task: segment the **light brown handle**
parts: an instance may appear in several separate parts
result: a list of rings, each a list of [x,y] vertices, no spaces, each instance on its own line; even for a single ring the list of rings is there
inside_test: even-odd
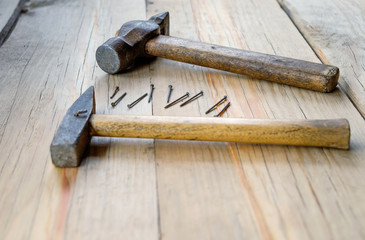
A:
[[[319,120],[295,120],[248,119],[232,118],[173,117],[159,116],[133,116],[103,115],[93,114],[90,120],[91,135],[98,136],[140,138],[170,139],[183,140],[220,141],[251,143],[274,144],[326,147],[345,149],[349,149],[350,128],[347,119]]]
[[[330,92],[334,90],[337,84],[339,75],[339,69],[334,66],[316,63],[295,59],[260,53],[242,50],[189,40],[160,35],[148,41],[145,47],[145,52],[150,55],[166,58],[177,61],[189,63],[212,68],[245,75],[255,78],[262,79],[321,92]]]

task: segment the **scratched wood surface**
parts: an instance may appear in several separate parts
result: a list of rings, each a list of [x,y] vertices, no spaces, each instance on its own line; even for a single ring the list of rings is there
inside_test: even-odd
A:
[[[365,219],[365,128],[363,119],[346,95],[338,89],[330,94],[318,93],[163,59],[159,59],[123,74],[109,75],[102,72],[95,62],[94,54],[98,45],[114,34],[115,30],[125,21],[145,18],[167,9],[171,15],[171,35],[223,45],[319,62],[305,40],[275,0],[251,1],[198,0],[154,1],[109,1],[84,0],[60,2],[34,8],[22,16],[10,37],[0,49],[0,234],[0,239],[227,239],[363,239]],[[349,151],[315,148],[161,140],[93,138],[88,156],[78,169],[57,169],[51,164],[49,145],[56,129],[68,107],[89,85],[95,85],[97,113],[190,116],[205,116],[204,112],[226,94],[233,105],[223,117],[300,119],[309,118],[348,118],[351,125],[351,147]],[[164,110],[169,83],[174,86],[172,100],[188,91],[192,94],[204,90],[205,96],[182,108],[177,106]],[[149,90],[149,83],[155,83],[153,105],[145,100],[129,111],[126,105]],[[117,97],[127,90],[127,97],[115,108],[111,108],[109,97],[116,86],[122,88]]]
[[[168,114],[182,116],[186,114],[204,115],[205,110],[224,95],[228,95],[232,105],[228,113],[228,117],[261,118],[325,118],[345,116],[350,119],[352,126],[352,150],[347,152],[325,149],[317,149],[237,144],[218,144],[177,142],[155,140],[161,232],[166,239],[202,239],[206,238],[225,239],[259,238],[268,239],[305,239],[364,238],[364,233],[361,226],[364,222],[364,184],[360,182],[364,174],[364,140],[359,133],[364,131],[364,121],[343,93],[338,90],[331,94],[322,94],[280,85],[184,64],[175,63],[168,60],[159,59],[151,65],[152,73],[151,80],[159,84],[158,89],[162,89],[170,83],[180,83],[175,96],[181,95],[188,90],[192,92],[206,90],[206,100],[199,99],[197,104],[187,105],[184,110],[162,110],[164,99],[154,101],[154,114],[161,115]],[[299,57],[306,60],[318,61],[308,45],[275,1],[189,1],[181,0],[168,7],[171,14],[171,35],[235,47],[292,57]],[[166,9],[169,1],[157,1],[147,7],[147,12],[151,14]],[[171,152],[171,144],[178,148],[178,152]],[[352,210],[355,205],[357,210]]]
[[[151,105],[141,104],[128,112],[125,103],[131,101],[149,87],[148,66],[132,72],[117,76],[110,76],[102,72],[95,64],[95,51],[97,46],[114,33],[121,23],[134,18],[146,19],[145,1],[84,1],[55,2],[49,5],[34,8],[22,16],[10,37],[0,49],[0,104],[0,154],[1,158],[0,175],[0,239],[127,239],[158,239],[158,220],[154,152],[152,140],[137,140],[93,139],[88,159],[80,169],[57,169],[51,163],[49,148],[54,133],[67,109],[78,96],[91,85],[95,85],[96,91],[97,112],[102,113],[151,115]],[[121,92],[127,91],[128,95],[120,106],[114,109],[110,107],[109,95],[117,85],[121,87]]]
[[[318,1],[314,0],[305,1],[297,0],[278,0],[289,16],[304,36],[322,62],[332,64],[338,66],[341,70],[341,78],[339,82],[342,88],[348,95],[365,119],[365,40],[365,1],[325,0]]]

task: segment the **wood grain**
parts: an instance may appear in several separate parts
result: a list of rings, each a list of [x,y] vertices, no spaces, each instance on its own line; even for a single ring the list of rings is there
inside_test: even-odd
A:
[[[345,94],[338,89],[327,95],[218,71],[162,59],[139,65],[131,71],[115,75],[106,75],[95,63],[95,50],[125,22],[136,19],[144,19],[164,10],[171,11],[171,35],[220,45],[319,62],[307,43],[275,0],[251,1],[231,0],[169,0],[147,1],[147,15],[145,1],[82,0],[78,1],[56,1],[51,4],[33,8],[21,16],[13,32],[0,50],[0,239],[255,239],[363,239],[365,235],[365,176],[365,138],[364,121]],[[351,126],[350,151],[331,149],[225,143],[137,139],[93,138],[87,155],[79,169],[58,169],[51,164],[49,145],[58,126],[67,109],[89,85],[95,85],[97,114],[177,116],[206,116],[204,112],[226,94],[232,105],[223,117],[273,119],[309,119],[348,118]],[[204,89],[204,96],[182,108],[175,106],[164,111],[169,83],[174,86],[171,101],[189,90],[192,95]],[[149,91],[149,83],[155,83],[153,104],[148,104],[146,98],[129,111],[126,104]],[[110,96],[117,85],[121,89],[116,98],[126,91],[128,95],[114,109],[110,105]],[[223,108],[224,104],[207,116],[211,117]]]
[[[226,94],[232,104],[225,116],[249,118],[289,118],[293,119],[349,117],[352,128],[351,150],[347,153],[336,150],[223,143],[219,144],[180,142],[156,140],[155,145],[161,230],[161,236],[167,239],[337,239],[352,237],[360,240],[364,235],[362,228],[365,214],[363,174],[365,167],[362,160],[364,156],[364,122],[344,93],[338,90],[330,94],[322,94],[244,77],[162,59],[158,59],[151,66],[151,79],[156,85],[156,94],[167,95],[168,85],[172,84],[175,88],[173,98],[181,95],[187,91],[194,93],[203,90],[206,94],[194,104],[187,105],[185,109],[173,108],[164,111],[165,98],[154,99],[154,115],[192,116],[205,116],[205,111]],[[170,11],[171,35],[179,37],[232,47],[319,62],[311,49],[290,20],[275,1],[190,1],[180,0],[169,6],[169,1],[155,1],[147,6],[149,16],[162,10]],[[351,210],[356,206],[356,211]]]
[[[340,70],[336,67],[323,64],[314,63],[297,59],[289,58],[232,48],[179,38],[161,35],[148,41],[145,46],[145,50],[147,54],[192,64],[245,75],[249,76],[253,78],[266,80],[321,92],[331,92],[336,88]]]
[[[365,50],[365,32],[364,28],[365,22],[364,14],[365,10],[365,5],[362,1],[326,0],[317,1],[313,0],[308,1],[292,0],[277,0],[303,35],[322,62],[328,64],[333,64],[339,67],[341,72],[339,83],[342,89],[349,97],[364,118],[365,116]]]
[[[113,137],[140,138],[169,139],[178,140],[215,141],[222,141],[246,143],[274,144],[307,146],[328,147],[343,149],[349,149],[350,133],[350,127],[347,119],[303,120],[281,120],[259,119],[221,118],[185,117],[149,116],[124,116],[93,114],[90,120],[91,135]]]
[[[66,111],[79,96],[84,91],[91,85],[95,85],[96,97],[96,108],[98,113],[151,115],[151,106],[147,104],[139,104],[131,110],[127,110],[126,104],[149,87],[148,66],[123,75],[109,76],[99,69],[95,61],[95,53],[97,46],[104,42],[123,23],[134,18],[145,18],[145,1],[102,1],[86,0],[60,2],[33,8],[21,16],[12,34],[0,49],[0,151],[0,239],[158,239],[158,219],[153,141],[148,140],[93,138],[88,156],[79,169],[58,169],[51,162],[49,147],[55,132]],[[127,90],[127,97],[116,107],[112,109],[110,96],[117,85],[121,88],[120,94]]]

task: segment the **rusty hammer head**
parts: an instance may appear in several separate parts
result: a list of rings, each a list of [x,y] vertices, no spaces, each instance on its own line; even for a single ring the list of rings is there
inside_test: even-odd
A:
[[[137,20],[128,22],[122,25],[117,36],[109,39],[96,50],[96,60],[101,69],[108,73],[113,74],[132,67],[136,58],[147,57],[152,57],[145,53],[145,45],[147,41],[159,35],[169,35],[169,12],[165,12],[152,16],[149,20],[145,21]]]
[[[91,116],[95,111],[94,88],[90,87],[80,96],[68,110],[59,127],[50,146],[52,162],[59,167],[77,167],[80,163],[83,155],[89,143],[91,137],[89,131],[89,120]]]

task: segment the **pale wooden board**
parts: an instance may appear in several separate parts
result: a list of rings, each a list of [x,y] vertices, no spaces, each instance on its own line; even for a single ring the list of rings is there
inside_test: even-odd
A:
[[[10,38],[0,49],[0,160],[0,239],[156,239],[158,235],[158,215],[157,206],[154,152],[152,140],[118,140],[106,138],[92,140],[92,149],[80,168],[76,169],[56,169],[51,162],[49,147],[55,131],[67,109],[78,96],[92,84],[96,87],[97,112],[102,113],[151,115],[151,106],[147,104],[139,104],[132,110],[128,112],[126,105],[149,87],[148,66],[126,74],[109,76],[98,68],[95,61],[95,53],[97,46],[114,34],[116,29],[125,21],[135,18],[145,19],[145,1],[86,1],[55,2],[49,5],[35,8],[22,15]],[[128,91],[128,96],[114,110],[110,106],[109,94],[113,92],[116,85],[120,86],[121,92]]]
[[[338,89],[332,94],[323,94],[251,79],[244,77],[162,59],[158,60],[151,65],[151,80],[157,87],[156,93],[165,96],[154,100],[153,113],[157,115],[196,116],[205,116],[204,112],[226,94],[233,105],[228,111],[228,117],[263,118],[349,118],[352,129],[351,150],[347,152],[329,149],[249,145],[243,144],[174,142],[163,140],[156,140],[157,179],[161,227],[161,236],[166,239],[348,239],[364,239],[365,233],[362,227],[365,223],[364,146],[364,121],[347,97]],[[172,5],[167,1],[152,1],[147,7],[149,16],[164,10],[170,11],[171,35],[235,47],[319,62],[316,56],[286,15],[275,1],[226,1],[222,0],[202,1],[178,0]],[[174,85],[173,99],[189,91],[194,94],[204,89],[206,96],[183,108],[176,106],[163,111],[169,83]]]
[[[0,180],[0,238],[11,239],[27,238],[40,239],[59,238],[74,239],[203,239],[282,238],[323,239],[363,238],[365,214],[364,171],[364,121],[343,93],[322,94],[250,79],[240,76],[160,59],[127,73],[111,76],[104,74],[95,63],[94,54],[97,46],[113,34],[120,24],[128,20],[146,18],[144,1],[111,1],[85,1],[65,4],[59,3],[36,9],[22,17],[12,35],[0,50]],[[159,140],[111,139],[94,138],[89,155],[79,169],[57,170],[50,162],[49,145],[56,128],[70,104],[92,83],[96,86],[97,113],[128,114],[159,115],[202,116],[205,110],[227,93],[232,104],[227,116],[254,118],[319,118],[348,117],[352,128],[351,151],[310,148],[267,146],[256,145]],[[304,40],[274,0],[257,1],[154,1],[148,3],[147,16],[166,10],[171,10],[171,35],[258,51],[318,61]],[[192,94],[204,89],[206,95],[182,109],[177,106],[163,111],[169,83],[175,85],[172,100],[189,90]],[[144,101],[131,110],[126,110],[126,104],[148,91],[150,82],[156,85],[153,108]],[[108,97],[117,85],[129,94],[116,109],[111,109]]]
[[[278,0],[278,1],[308,42],[322,62],[332,64],[339,67],[341,76],[339,82],[342,88],[348,95],[364,118],[365,116],[365,27],[365,4],[363,1],[325,0],[318,1],[314,0],[303,1],[299,0]]]

